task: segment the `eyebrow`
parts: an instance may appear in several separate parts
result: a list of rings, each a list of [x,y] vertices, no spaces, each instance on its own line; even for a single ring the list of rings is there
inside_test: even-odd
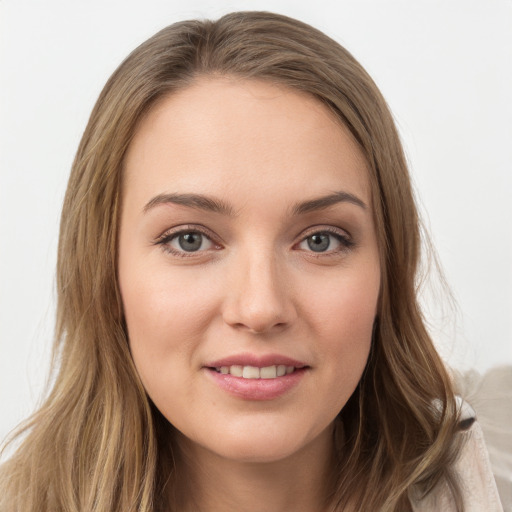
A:
[[[234,217],[235,213],[232,207],[220,199],[201,194],[183,193],[167,193],[155,196],[144,206],[143,211],[145,213],[159,205],[168,204],[175,204]],[[298,203],[292,209],[292,215],[300,215],[327,208],[335,204],[346,202],[359,206],[363,209],[367,208],[366,204],[356,196],[348,192],[341,191]]]
[[[298,215],[308,213],[319,210],[325,209],[335,204],[346,202],[359,206],[363,209],[367,209],[367,205],[358,197],[350,193],[342,191],[338,191],[325,196],[323,196],[299,203],[293,207],[292,212],[294,215]]]
[[[204,195],[187,193],[183,194],[177,193],[169,193],[167,194],[160,194],[152,198],[144,207],[143,211],[146,213],[150,210],[159,205],[166,204],[175,204],[216,213],[218,213],[229,216],[235,216],[234,212],[231,206],[219,199]]]

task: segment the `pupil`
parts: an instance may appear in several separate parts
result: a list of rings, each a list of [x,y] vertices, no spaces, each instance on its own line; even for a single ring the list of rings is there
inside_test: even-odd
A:
[[[197,251],[202,245],[202,235],[198,233],[187,233],[179,236],[179,245],[184,251],[191,252]]]
[[[322,252],[328,249],[330,242],[329,235],[323,234],[316,234],[318,235],[313,235],[307,239],[308,245],[311,250],[317,252]]]

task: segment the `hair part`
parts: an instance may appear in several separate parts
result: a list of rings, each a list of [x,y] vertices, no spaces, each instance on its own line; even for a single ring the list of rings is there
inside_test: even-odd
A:
[[[1,471],[0,508],[19,511],[88,511],[92,512],[174,510],[167,500],[176,479],[169,434],[172,429],[148,399],[130,356],[117,277],[117,244],[122,195],[123,159],[142,118],[163,98],[196,82],[200,76],[217,76],[248,80],[265,80],[310,94],[323,104],[349,129],[367,159],[382,272],[381,292],[370,357],[358,388],[337,418],[339,470],[331,499],[331,510],[342,510],[347,503],[355,504],[357,510],[408,511],[411,492],[427,493],[443,479],[450,485],[459,510],[463,510],[460,492],[450,468],[457,451],[457,410],[451,382],[427,332],[417,300],[416,280],[420,253],[419,221],[405,159],[391,113],[374,82],[349,52],[320,31],[285,16],[262,12],[231,13],[215,21],[184,21],[165,28],[133,51],[109,79],[96,103],[74,161],[62,212],[57,272],[58,307],[54,361],[58,371],[54,386],[42,407],[18,432],[27,438]],[[437,398],[442,407],[432,406]]]

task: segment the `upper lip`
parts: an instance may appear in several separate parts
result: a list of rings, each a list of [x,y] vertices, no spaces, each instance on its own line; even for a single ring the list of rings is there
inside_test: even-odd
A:
[[[234,365],[260,367],[260,368],[277,365],[293,366],[297,368],[302,368],[308,366],[307,364],[298,360],[279,354],[268,354],[260,355],[245,353],[233,355],[224,358],[209,362],[203,366],[213,368],[225,366],[232,366]]]

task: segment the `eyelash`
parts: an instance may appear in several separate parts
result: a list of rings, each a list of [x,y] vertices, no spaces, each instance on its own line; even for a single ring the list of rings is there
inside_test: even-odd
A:
[[[188,234],[199,234],[205,237],[218,249],[222,247],[215,239],[212,233],[201,226],[193,225],[189,226],[181,226],[173,230],[168,231],[163,234],[155,241],[155,245],[161,245],[163,250],[171,255],[183,258],[197,257],[207,250],[200,250],[187,252],[174,249],[169,245],[172,241],[181,235]],[[307,251],[310,256],[315,258],[336,256],[342,253],[346,253],[355,246],[355,242],[348,235],[341,233],[339,229],[327,227],[326,228],[311,230],[296,243],[293,247],[297,247],[311,237],[318,235],[328,235],[334,237],[340,244],[340,248],[323,252]]]
[[[346,253],[355,246],[355,242],[351,239],[349,235],[343,233],[338,229],[332,227],[320,228],[322,229],[313,228],[308,232],[301,239],[294,247],[299,245],[306,241],[313,236],[318,235],[329,235],[335,238],[340,245],[339,249],[329,250],[325,252],[316,252],[312,250],[307,251],[310,257],[319,258],[331,257]]]
[[[200,226],[194,225],[189,226],[181,226],[173,230],[167,231],[163,234],[155,241],[155,245],[161,245],[164,251],[174,256],[185,258],[194,257],[206,251],[180,251],[175,249],[170,246],[170,242],[181,235],[188,234],[200,234],[209,240],[212,244],[218,248],[222,247],[219,243],[215,242],[215,238],[211,232]]]

